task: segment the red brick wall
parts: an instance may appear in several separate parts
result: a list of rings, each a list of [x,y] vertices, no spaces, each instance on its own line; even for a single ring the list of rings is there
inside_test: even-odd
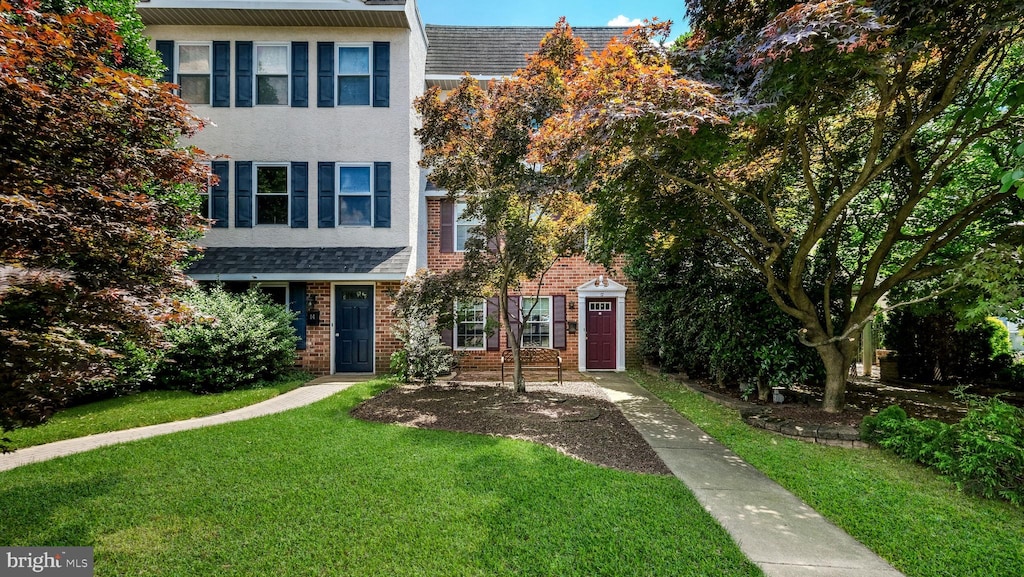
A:
[[[376,373],[380,374],[390,372],[390,355],[400,348],[400,343],[394,336],[392,329],[395,319],[391,309],[395,300],[391,296],[398,291],[401,283],[397,281],[376,283],[374,300],[375,336],[375,359]]]
[[[306,345],[305,351],[298,351],[299,366],[315,375],[330,375],[331,359],[331,329],[330,325],[331,313],[330,307],[331,301],[331,283],[326,282],[307,282],[307,297],[316,296],[316,310],[320,311],[321,324],[317,326],[307,326]]]
[[[602,265],[589,262],[583,257],[560,258],[544,277],[541,296],[566,295],[566,323],[578,323],[579,319],[577,287],[601,275],[627,286],[625,319],[626,361],[631,367],[640,363],[636,353],[637,339],[635,327],[637,304],[635,286],[621,271],[621,263],[611,269],[607,269]],[[428,229],[427,234],[427,258],[428,268],[436,272],[444,272],[459,268],[462,264],[463,257],[462,253],[442,253],[440,242],[440,206],[442,198],[427,198]],[[470,370],[492,370],[500,367],[500,351],[460,351],[461,367]],[[574,368],[578,366],[579,334],[566,335],[566,348],[562,353],[563,367]],[[532,281],[523,284],[519,294],[529,296],[536,294],[538,282]],[[500,332],[500,349],[508,348],[504,325]]]

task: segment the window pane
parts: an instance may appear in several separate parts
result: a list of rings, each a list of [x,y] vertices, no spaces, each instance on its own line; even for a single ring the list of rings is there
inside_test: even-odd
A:
[[[370,80],[368,76],[340,76],[338,79],[338,105],[369,105],[370,101]]]
[[[195,76],[178,75],[178,83],[180,87],[180,97],[186,102],[192,104],[210,104],[210,79],[209,75]]]
[[[179,45],[178,64],[178,72],[181,74],[188,74],[209,73],[211,69],[210,64],[210,46],[206,45]]]
[[[545,323],[549,321],[549,299],[545,298],[536,299],[530,298],[523,298],[522,312],[525,320],[529,322],[543,322]]]
[[[459,303],[457,313],[458,322],[484,322],[484,310],[485,306],[484,301],[476,301],[478,302]]]
[[[340,225],[369,225],[371,222],[371,198],[368,196],[339,196],[339,214],[338,219]]]
[[[286,75],[289,73],[288,64],[288,50],[286,46],[256,46],[256,74],[265,74]]]
[[[210,218],[210,195],[207,193],[200,193],[200,215],[204,218]]]
[[[355,193],[362,194],[366,194],[371,191],[370,184],[370,167],[340,167],[340,180],[339,189],[342,194],[351,194]]]
[[[268,224],[288,224],[288,195],[257,195],[256,201],[257,205],[257,224],[263,225]]]
[[[369,47],[339,47],[338,52],[339,56],[338,61],[338,74],[343,75],[369,75]]]
[[[284,105],[288,104],[288,76],[257,76],[257,104]]]
[[[288,190],[287,183],[287,167],[281,166],[261,166],[257,168],[257,193],[282,193],[287,194]]]
[[[545,323],[527,323],[523,337],[523,346],[533,347],[550,348],[550,343],[549,326]]]
[[[469,238],[472,227],[468,225],[463,225],[461,224],[456,226],[455,250],[460,251],[466,250],[466,242]]]
[[[287,287],[281,286],[264,286],[262,285],[258,287],[261,292],[268,295],[275,304],[287,306]]]

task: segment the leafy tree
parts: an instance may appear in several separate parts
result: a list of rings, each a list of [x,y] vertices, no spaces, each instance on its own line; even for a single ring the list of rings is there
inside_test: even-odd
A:
[[[202,125],[183,102],[156,81],[108,66],[107,61],[117,61],[120,45],[115,34],[116,23],[108,17],[81,9],[65,16],[34,11],[31,3],[0,0],[0,234],[0,387],[0,428],[40,423],[80,387],[110,374],[112,361],[128,343],[150,348],[161,344],[159,325],[181,313],[181,306],[169,294],[189,284],[180,267],[192,246],[188,239],[200,233],[204,222],[180,202],[179,187],[205,185],[208,175],[199,151],[178,147],[177,137],[194,133]]]
[[[121,42],[120,59],[110,58],[105,61],[108,65],[155,79],[159,78],[164,68],[157,54],[149,48],[148,39],[144,34],[145,26],[135,7],[135,0],[40,0],[36,9],[41,12],[68,14],[82,7],[111,17],[117,24],[116,32]]]
[[[546,122],[529,158],[570,175],[596,201],[605,239],[617,247],[638,252],[649,243],[668,243],[705,234],[720,240],[745,261],[777,307],[800,322],[800,340],[815,349],[826,370],[824,410],[834,412],[843,408],[848,369],[859,348],[859,334],[883,296],[897,286],[953,279],[991,244],[1006,239],[1021,211],[1015,181],[999,180],[1015,160],[1011,153],[1022,140],[1024,83],[1019,74],[1024,8],[1017,0],[944,2],[831,0],[810,4],[724,0],[690,0],[689,9],[694,33],[683,50],[664,52],[651,39],[668,31],[663,25],[642,26],[585,63],[566,85],[566,109]]]
[[[422,166],[432,170],[430,180],[467,204],[464,216],[483,222],[465,247],[465,278],[499,296],[500,309],[514,361],[514,387],[517,392],[526,391],[520,359],[521,336],[515,327],[521,326],[508,308],[508,297],[523,280],[539,277],[542,285],[543,276],[558,258],[578,251],[583,241],[583,225],[589,209],[558,176],[550,173],[542,166],[525,162],[529,144],[543,122],[561,108],[564,91],[564,72],[576,65],[583,53],[585,43],[574,37],[564,19],[543,39],[538,53],[528,57],[528,65],[508,79],[491,83],[484,89],[469,75],[444,99],[439,89],[433,88],[415,101],[415,108],[422,117],[422,126],[416,133],[423,146]]]

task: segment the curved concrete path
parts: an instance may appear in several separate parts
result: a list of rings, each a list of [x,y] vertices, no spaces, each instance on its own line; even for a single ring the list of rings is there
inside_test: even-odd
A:
[[[7,454],[0,454],[0,471],[8,470],[27,464],[82,452],[104,446],[122,443],[197,428],[243,420],[276,413],[303,406],[319,401],[351,386],[353,382],[343,382],[330,379],[317,379],[311,383],[253,405],[218,414],[142,427],[93,435],[24,448]]]
[[[693,493],[701,504],[731,535],[743,553],[769,577],[903,577],[901,573],[838,527],[828,521],[797,497],[745,462],[662,401],[622,373],[589,373],[673,472]]]

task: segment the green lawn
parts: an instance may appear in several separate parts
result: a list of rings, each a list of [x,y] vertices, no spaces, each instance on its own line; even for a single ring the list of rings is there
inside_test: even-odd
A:
[[[745,425],[734,411],[728,410],[668,379],[644,374],[632,374],[637,381],[752,464],[911,577],[1024,576],[1024,511],[1002,502],[971,497],[957,492],[953,484],[928,470],[876,449],[852,450],[820,446],[783,438]]]
[[[12,431],[3,436],[11,439],[11,448],[21,448],[89,435],[193,418],[220,413],[257,403],[296,388],[309,380],[308,375],[297,375],[266,386],[206,395],[198,395],[183,391],[152,391],[97,402],[70,408],[57,413],[44,425]]]
[[[625,473],[582,463],[543,446],[515,440],[366,423],[348,417],[350,407],[391,384],[379,381],[360,385],[311,406],[253,420],[195,430],[102,449],[0,473],[0,546],[96,546],[96,575],[276,575],[598,575],[751,576],[760,574],[676,478]]]

